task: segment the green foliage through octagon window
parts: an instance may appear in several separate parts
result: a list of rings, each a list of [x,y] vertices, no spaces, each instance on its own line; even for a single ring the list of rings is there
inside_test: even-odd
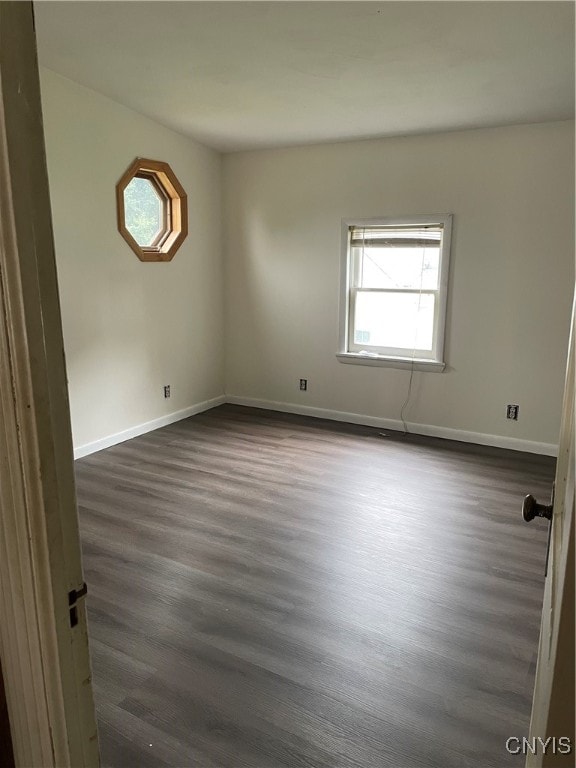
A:
[[[126,187],[124,191],[125,219],[126,227],[139,246],[152,246],[164,228],[166,200],[162,197],[155,184],[148,178],[135,176]]]

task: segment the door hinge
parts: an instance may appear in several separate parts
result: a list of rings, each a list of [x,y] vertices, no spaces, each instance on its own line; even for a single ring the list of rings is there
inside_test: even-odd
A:
[[[70,625],[73,629],[78,623],[78,618],[77,601],[87,595],[87,584],[84,582],[81,588],[77,590],[71,590],[68,594],[68,599],[70,618]]]

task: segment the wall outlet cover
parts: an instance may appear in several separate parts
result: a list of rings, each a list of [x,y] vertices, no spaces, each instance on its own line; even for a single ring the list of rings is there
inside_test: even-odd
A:
[[[507,419],[512,420],[518,420],[519,412],[519,404],[509,404],[507,406],[506,415]]]

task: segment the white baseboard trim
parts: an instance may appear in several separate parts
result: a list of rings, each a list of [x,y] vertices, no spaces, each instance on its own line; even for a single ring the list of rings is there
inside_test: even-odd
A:
[[[128,429],[80,446],[74,449],[74,458],[78,459],[138,436],[197,414],[223,404],[228,400],[222,395],[215,398],[210,399],[135,426]]]
[[[472,443],[549,456],[557,456],[558,450],[558,445],[510,437],[467,431],[445,427],[407,422],[409,432],[416,434]],[[354,413],[337,411],[316,407],[290,403],[271,401],[232,395],[226,395],[226,402],[233,404],[297,414],[320,418],[400,431],[405,428],[400,420],[377,417]]]
[[[401,420],[376,417],[355,413],[338,411],[317,407],[231,395],[222,395],[215,398],[198,403],[183,409],[80,446],[74,448],[74,458],[78,459],[104,449],[226,403],[290,413],[399,431],[404,430]],[[461,430],[445,427],[408,422],[409,431],[416,434],[441,438],[550,456],[557,456],[558,445],[516,438]]]

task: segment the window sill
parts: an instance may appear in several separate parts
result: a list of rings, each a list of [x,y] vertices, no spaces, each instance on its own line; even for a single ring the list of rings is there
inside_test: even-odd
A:
[[[353,364],[382,367],[389,367],[412,370],[434,372],[442,372],[445,368],[445,363],[439,361],[415,358],[390,357],[379,355],[370,355],[347,352],[343,352],[336,355],[339,361],[346,364]]]

